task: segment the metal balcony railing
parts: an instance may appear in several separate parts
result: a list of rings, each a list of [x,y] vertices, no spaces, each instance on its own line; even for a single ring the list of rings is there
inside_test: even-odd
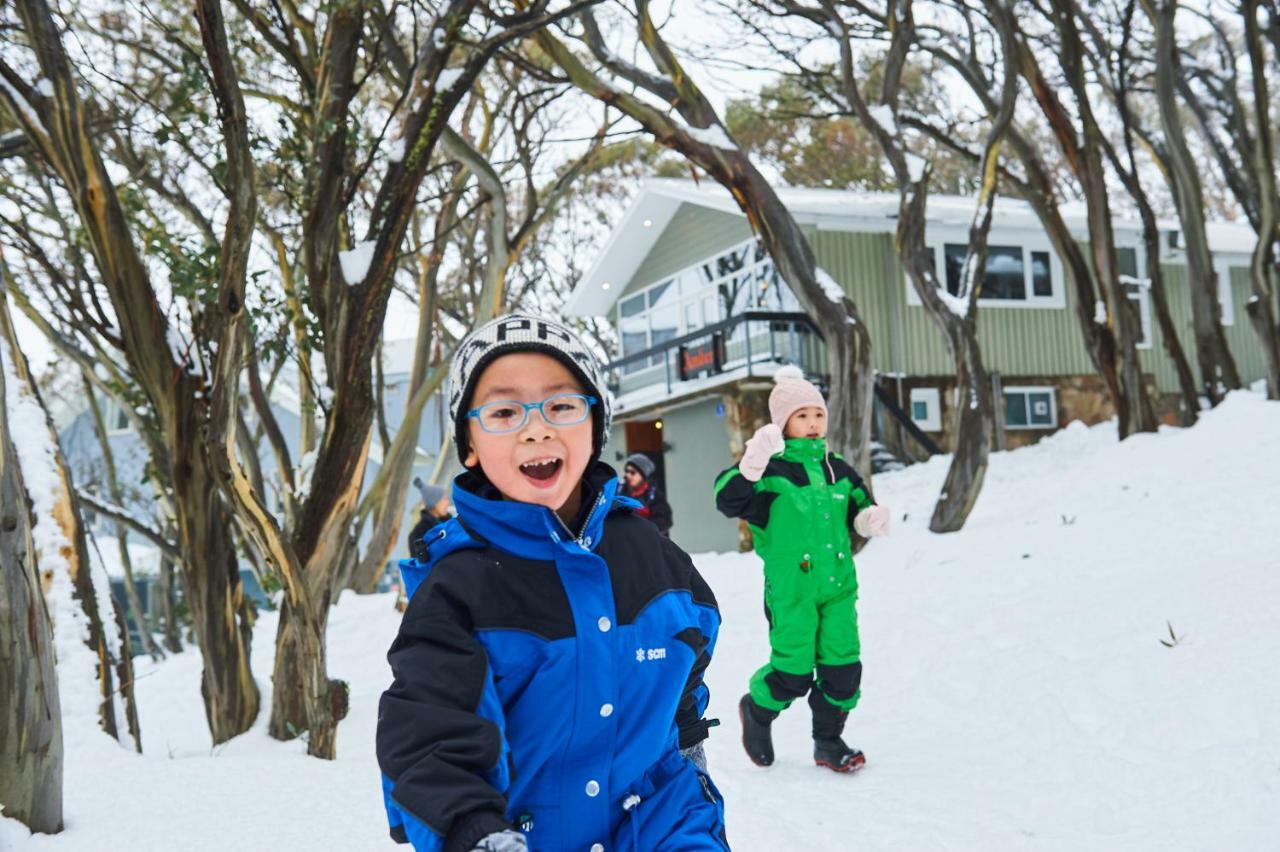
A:
[[[757,366],[766,363],[794,363],[812,377],[825,377],[826,351],[817,327],[807,314],[799,312],[748,311],[607,363],[605,367],[608,384],[615,395],[662,383],[669,394],[682,383],[709,375],[745,369],[745,376],[751,376]]]

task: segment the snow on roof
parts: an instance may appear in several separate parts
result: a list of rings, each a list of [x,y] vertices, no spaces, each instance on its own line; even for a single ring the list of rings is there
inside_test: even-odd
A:
[[[745,216],[727,190],[712,180],[697,182],[683,179],[649,178],[623,214],[597,258],[565,302],[565,314],[579,316],[606,315],[681,205],[688,204],[737,216]],[[887,233],[895,229],[899,203],[898,193],[874,193],[835,189],[775,187],[778,197],[801,225]],[[926,205],[931,226],[968,228],[975,210],[973,197],[931,194]],[[1252,229],[1246,224],[1212,222],[1207,226],[1212,249],[1231,254],[1250,254],[1256,238]],[[1039,218],[1027,202],[1002,196],[995,201],[994,216],[999,230],[1042,230]],[[1067,202],[1059,208],[1069,227],[1083,239],[1087,230],[1087,211],[1083,202]],[[1118,233],[1136,235],[1142,231],[1138,220],[1116,219],[1112,225]],[[1158,226],[1165,231],[1181,230],[1177,221],[1161,221]]]

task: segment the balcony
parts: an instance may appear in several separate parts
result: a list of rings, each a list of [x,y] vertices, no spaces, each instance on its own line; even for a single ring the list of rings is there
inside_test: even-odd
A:
[[[650,402],[661,402],[757,375],[770,376],[780,364],[796,364],[812,377],[824,377],[826,365],[825,346],[815,325],[806,314],[797,312],[748,311],[613,361],[605,366],[607,383],[623,411]]]

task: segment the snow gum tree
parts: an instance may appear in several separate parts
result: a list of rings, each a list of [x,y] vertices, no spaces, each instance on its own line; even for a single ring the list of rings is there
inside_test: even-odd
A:
[[[821,331],[827,348],[831,446],[850,460],[854,467],[868,476],[874,381],[871,337],[853,299],[817,267],[815,256],[800,226],[780,200],[770,182],[729,134],[716,108],[682,64],[653,19],[649,2],[638,0],[628,6],[628,15],[609,20],[627,29],[610,31],[638,43],[652,69],[627,61],[612,50],[592,9],[579,14],[576,29],[558,25],[541,29],[530,37],[535,62],[556,66],[574,86],[635,122],[654,140],[676,152],[727,189],[746,216],[781,275]]]
[[[250,614],[238,579],[242,560],[279,579],[283,597],[275,662],[271,733],[285,739],[306,732],[309,753],[332,758],[336,725],[346,711],[346,685],[326,677],[324,636],[328,607],[355,571],[361,488],[369,458],[379,391],[375,377],[384,319],[406,253],[427,245],[431,217],[440,210],[438,144],[481,71],[503,47],[586,4],[538,2],[517,9],[481,2],[336,4],[215,2],[153,4],[145,18],[125,10],[103,15],[29,0],[8,29],[0,101],[22,136],[20,185],[9,194],[19,212],[3,226],[19,234],[27,265],[74,314],[74,328],[48,323],[59,346],[132,404],[124,407],[146,440],[162,500],[172,507],[185,594],[205,664],[202,692],[215,743],[246,730],[258,713],[258,691],[248,669]],[[286,359],[298,377],[302,440],[292,453],[271,405],[272,387]],[[500,309],[503,265],[486,273],[485,311]],[[275,477],[263,473],[255,449],[260,438],[278,463]],[[64,227],[73,238],[52,252],[46,237]],[[505,235],[513,247],[529,237],[518,220]],[[94,59],[117,68],[109,79],[96,75]],[[376,539],[385,547],[396,535],[379,529]],[[414,454],[397,452],[394,469]],[[388,55],[402,59],[388,76]],[[432,385],[419,374],[418,391]]]
[[[62,721],[55,667],[52,628],[37,568],[30,505],[5,404],[15,354],[10,337],[0,340],[0,767],[0,799],[6,816],[19,820],[34,832],[56,833],[62,830]]]

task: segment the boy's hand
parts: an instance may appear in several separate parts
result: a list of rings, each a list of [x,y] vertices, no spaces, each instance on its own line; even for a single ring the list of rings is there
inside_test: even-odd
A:
[[[472,852],[527,852],[528,848],[526,838],[521,832],[509,829],[499,832],[491,833],[480,840],[478,844],[473,848]]]
[[[854,526],[857,533],[866,538],[877,536],[883,536],[889,534],[890,520],[890,513],[886,507],[878,505],[872,505],[855,516]]]
[[[742,458],[738,465],[740,471],[746,479],[753,482],[758,481],[772,456],[784,449],[784,441],[781,428],[773,423],[760,427],[748,441]]]

